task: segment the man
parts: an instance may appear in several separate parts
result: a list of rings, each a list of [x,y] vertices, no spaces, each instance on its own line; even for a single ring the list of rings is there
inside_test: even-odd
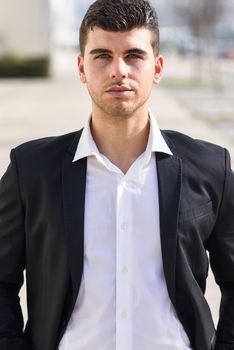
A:
[[[152,85],[161,81],[164,59],[159,53],[159,37],[157,15],[147,0],[98,0],[90,6],[80,28],[80,45],[81,53],[78,57],[78,67],[81,81],[86,84],[92,101],[91,117],[83,130],[62,136],[31,141],[11,151],[11,163],[0,183],[0,350],[188,350],[234,350],[234,177],[231,170],[228,152],[220,147],[171,131],[161,132],[147,105]],[[209,251],[211,266],[222,294],[219,324],[216,332],[209,308],[204,296],[208,266],[207,251]],[[28,320],[24,333],[18,293],[23,281],[23,269],[26,269]]]

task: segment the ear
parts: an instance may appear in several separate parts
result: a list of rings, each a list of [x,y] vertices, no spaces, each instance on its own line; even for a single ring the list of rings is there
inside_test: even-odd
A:
[[[155,57],[155,68],[154,79],[154,83],[157,84],[161,81],[162,77],[163,70],[164,64],[164,57],[161,55],[157,55],[159,56]]]
[[[82,83],[86,83],[86,78],[84,70],[84,58],[80,53],[77,58],[77,65],[80,78],[80,80]]]

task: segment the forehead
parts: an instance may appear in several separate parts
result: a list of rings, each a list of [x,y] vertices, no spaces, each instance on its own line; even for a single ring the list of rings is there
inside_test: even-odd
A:
[[[102,48],[107,49],[113,51],[120,50],[124,51],[133,48],[138,48],[147,51],[152,49],[152,34],[150,30],[145,28],[136,28],[126,32],[116,32],[106,31],[98,27],[94,27],[94,29],[89,31],[87,38],[86,47],[87,51],[97,48]]]

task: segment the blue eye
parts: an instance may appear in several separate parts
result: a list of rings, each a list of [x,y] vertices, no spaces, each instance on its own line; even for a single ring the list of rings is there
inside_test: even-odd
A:
[[[128,59],[142,59],[142,57],[140,55],[136,54],[130,54],[125,57]]]
[[[103,54],[99,55],[95,58],[98,59],[107,59],[111,58],[111,56],[107,54]]]

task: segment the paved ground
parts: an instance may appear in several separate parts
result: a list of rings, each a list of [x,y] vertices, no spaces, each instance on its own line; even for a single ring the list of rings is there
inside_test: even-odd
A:
[[[2,175],[8,163],[8,155],[11,148],[20,143],[30,139],[41,137],[48,135],[56,135],[61,134],[78,129],[83,125],[90,112],[90,105],[85,87],[81,85],[76,77],[75,62],[75,58],[73,54],[67,54],[54,57],[54,69],[56,78],[48,80],[0,80],[0,175]],[[179,130],[197,138],[204,139],[228,147],[234,160],[234,145],[229,137],[222,132],[215,125],[208,122],[204,119],[196,119],[189,109],[185,108],[178,99],[165,89],[154,88],[151,99],[151,106],[159,121],[161,128],[172,129]],[[217,320],[218,314],[219,292],[213,281],[211,273],[208,281],[207,298],[212,310],[215,320]],[[22,295],[22,302],[24,306],[24,312],[26,316],[25,297],[25,292],[23,288]]]

